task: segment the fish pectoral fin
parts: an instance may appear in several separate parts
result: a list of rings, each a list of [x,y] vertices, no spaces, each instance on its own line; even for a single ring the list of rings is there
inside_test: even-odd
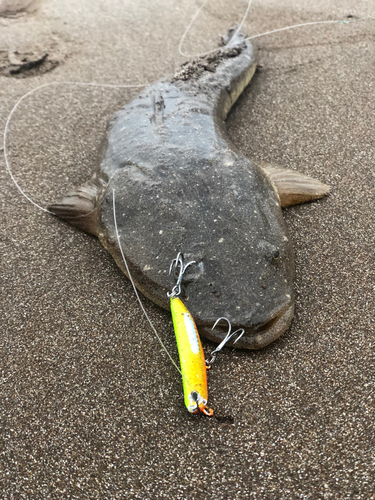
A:
[[[293,170],[288,169],[278,166],[264,163],[259,165],[267,174],[275,188],[279,198],[281,207],[285,207],[318,199],[328,194],[330,190],[328,186],[313,178]]]
[[[98,236],[97,208],[97,199],[102,187],[95,179],[91,179],[91,180],[77,188],[56,202],[48,206],[48,209],[61,219],[76,227],[96,236]]]

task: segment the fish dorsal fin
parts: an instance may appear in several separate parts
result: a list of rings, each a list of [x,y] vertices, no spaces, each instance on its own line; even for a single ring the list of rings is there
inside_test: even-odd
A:
[[[56,202],[48,206],[48,209],[61,219],[76,227],[96,236],[98,236],[97,208],[97,199],[102,187],[99,182],[92,178],[91,180],[80,186]]]
[[[330,189],[328,186],[313,178],[295,171],[278,166],[265,163],[259,165],[267,174],[271,180],[276,190],[279,197],[281,207],[285,207],[318,199],[328,194]]]

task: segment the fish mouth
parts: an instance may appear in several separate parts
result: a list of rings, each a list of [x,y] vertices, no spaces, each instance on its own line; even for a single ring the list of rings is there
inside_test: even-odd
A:
[[[237,342],[231,341],[226,344],[228,347],[232,346],[237,348],[246,349],[260,349],[268,345],[282,335],[290,326],[294,315],[294,302],[290,303],[273,317],[264,323],[255,327],[244,327],[245,333]],[[208,327],[203,325],[197,327],[204,337],[215,342],[220,343],[225,337],[227,333],[227,329],[225,327],[221,328],[219,326],[212,330]],[[233,325],[232,325],[232,331],[242,327]]]

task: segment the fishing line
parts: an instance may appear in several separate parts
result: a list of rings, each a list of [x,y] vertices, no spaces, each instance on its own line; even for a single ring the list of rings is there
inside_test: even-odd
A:
[[[336,23],[348,24],[355,21],[341,20],[327,20],[325,21],[321,21],[309,22],[290,26],[273,30],[245,38],[246,41],[251,40],[276,33],[297,28],[308,26],[323,24],[338,24]]]
[[[251,40],[283,31],[285,31],[302,27],[323,24],[332,24],[341,23],[348,24],[357,21],[367,19],[373,19],[371,18],[362,18],[364,19],[340,20],[333,20],[317,21],[298,24],[281,28],[255,35],[245,38],[243,41]],[[195,13],[182,36],[178,48],[180,55],[187,57],[201,57],[215,53],[223,49],[219,47],[206,52],[194,54],[187,54],[182,51],[182,46],[189,31],[197,18],[209,0],[205,0]],[[248,15],[251,6],[252,0],[249,0],[245,14],[230,41],[226,45],[225,47],[230,47],[232,41],[240,31],[244,24]]]

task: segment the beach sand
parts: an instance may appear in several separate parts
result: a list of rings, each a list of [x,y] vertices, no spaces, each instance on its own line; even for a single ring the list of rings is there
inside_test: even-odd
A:
[[[140,310],[130,284],[96,239],[37,209],[18,192],[0,157],[1,216],[0,221],[1,316],[0,321],[0,443],[1,499],[65,498],[74,499],[239,499],[374,499],[375,338],[374,257],[374,156],[374,20],[363,19],[374,14],[366,0],[305,2],[267,0],[253,4],[243,30],[250,35],[308,21],[362,18],[356,22],[309,27],[256,39],[259,70],[228,118],[228,132],[236,147],[251,159],[275,163],[314,176],[331,187],[331,195],[320,201],[283,210],[295,249],[296,314],[291,328],[280,339],[261,351],[224,350],[209,373],[209,402],[216,415],[211,419],[189,415],[184,406],[181,379],[154,336]],[[103,0],[48,0],[0,18],[0,122],[2,131],[16,100],[34,88],[52,82],[93,82],[118,85],[152,83],[176,70],[185,59],[178,51],[179,40],[199,4],[187,1],[157,0],[142,2]],[[140,90],[61,85],[46,86],[24,99],[12,116],[8,136],[8,154],[13,174],[29,197],[43,207],[91,175],[108,118]],[[243,16],[248,2],[209,2],[187,36],[182,51],[194,54],[217,47],[218,37]],[[178,360],[170,314],[144,299],[145,307],[172,356]],[[206,354],[214,348],[212,343],[202,340]]]

